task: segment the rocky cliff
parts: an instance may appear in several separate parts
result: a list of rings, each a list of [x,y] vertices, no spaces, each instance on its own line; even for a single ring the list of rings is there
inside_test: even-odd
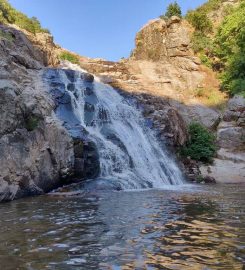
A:
[[[1,59],[0,64],[0,150],[0,201],[10,200],[28,195],[41,194],[61,185],[65,179],[68,179],[76,173],[76,163],[84,157],[84,150],[79,152],[79,145],[81,150],[85,148],[82,141],[74,140],[54,114],[55,104],[48,92],[42,78],[46,65],[56,65],[59,61],[56,55],[56,47],[53,42],[52,37],[48,34],[40,34],[35,36],[15,28],[1,25],[0,50]]]

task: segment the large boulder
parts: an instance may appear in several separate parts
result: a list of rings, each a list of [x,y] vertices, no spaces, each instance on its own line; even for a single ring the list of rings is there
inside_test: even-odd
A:
[[[40,123],[34,131],[29,131],[26,129],[17,129],[13,132],[5,135],[0,138],[0,150],[1,154],[0,159],[0,201],[10,200],[29,195],[35,195],[50,191],[54,188],[60,186],[62,179],[69,177],[73,170],[74,156],[72,140],[66,131],[58,122],[51,118],[47,118],[45,122]]]
[[[149,22],[139,31],[136,37],[136,47],[132,55],[135,60],[140,60],[165,61],[172,57],[179,57],[188,56],[192,55],[190,44],[190,33],[188,28],[186,22],[175,16],[173,16],[170,20],[166,21],[162,19],[156,19]]]
[[[14,199],[29,195],[34,195],[49,191],[58,186],[62,185],[64,179],[69,178],[73,172],[74,166],[74,157],[73,140],[66,130],[55,116],[53,112],[55,105],[45,90],[45,87],[42,82],[41,70],[45,66],[44,55],[37,47],[36,48],[24,33],[16,29],[7,26],[1,25],[0,30],[6,33],[6,38],[0,38],[0,130],[0,201],[5,201]]]
[[[217,154],[217,158],[215,159],[213,164],[209,166],[202,166],[201,169],[203,175],[206,176],[214,177],[218,183],[236,183],[245,182],[245,130],[244,125],[245,119],[244,115],[245,109],[245,99],[240,96],[236,96],[229,100],[227,107],[224,113],[222,120],[218,126],[217,131],[217,143],[220,148]]]
[[[222,121],[218,126],[217,137],[218,143],[221,148],[229,149],[235,151],[245,151],[245,130],[244,126],[245,120],[245,99],[242,97],[237,95],[230,99],[227,105],[227,109],[224,113]]]

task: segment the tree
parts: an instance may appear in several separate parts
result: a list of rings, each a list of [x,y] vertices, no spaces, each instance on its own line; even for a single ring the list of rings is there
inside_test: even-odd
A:
[[[167,8],[167,10],[165,14],[166,17],[169,18],[173,16],[177,16],[181,18],[182,16],[181,8],[180,7],[176,1],[175,2],[170,4]]]

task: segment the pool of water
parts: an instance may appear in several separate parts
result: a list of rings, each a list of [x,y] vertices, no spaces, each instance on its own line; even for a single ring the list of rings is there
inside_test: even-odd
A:
[[[214,186],[184,186],[174,190],[116,191],[91,191],[78,196],[48,195],[32,198],[28,198],[0,205],[0,269],[6,270],[11,269],[53,269],[62,270],[79,269],[124,270],[131,269],[135,270],[172,269],[177,270],[244,269],[244,252],[245,228],[244,219],[245,185],[216,185]]]

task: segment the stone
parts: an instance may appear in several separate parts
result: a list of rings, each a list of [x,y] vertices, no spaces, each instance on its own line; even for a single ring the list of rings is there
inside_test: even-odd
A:
[[[179,23],[181,20],[182,19],[177,16],[172,16],[170,19],[171,23]]]
[[[67,86],[67,89],[72,92],[76,91],[75,90],[75,84],[71,83],[70,82]]]
[[[50,97],[43,82],[43,73],[40,68],[44,69],[46,53],[45,51],[39,51],[40,47],[33,44],[28,35],[21,31],[8,26],[0,25],[2,31],[6,30],[13,34],[13,41],[9,42],[7,48],[0,40],[0,57],[1,61],[0,70],[0,151],[0,201],[7,201],[20,198],[26,196],[42,194],[51,190],[63,184],[63,180],[71,177],[74,167],[74,152],[72,139],[68,132],[54,115],[55,104]],[[64,85],[58,84],[54,79],[51,89],[55,92],[56,98],[62,98],[62,102],[65,102],[64,89]],[[50,78],[55,78],[57,74],[57,69],[49,73]]]
[[[242,97],[238,95],[235,96],[231,99],[229,101],[227,106],[228,110],[237,112],[241,112],[245,111],[245,99]]]
[[[215,178],[210,176],[205,176],[203,179],[204,183],[209,184],[215,184],[216,182]]]
[[[56,122],[53,121],[48,124],[43,122],[38,129],[34,129],[31,133],[24,129],[20,129],[13,133],[2,136],[0,140],[0,150],[1,154],[0,159],[0,199],[5,201],[14,199],[29,195],[35,195],[47,192],[60,185],[62,173],[66,171],[66,175],[72,172],[73,164],[73,152],[72,141],[65,129]]]
[[[236,162],[229,160],[214,159],[214,161],[213,165],[205,166],[201,166],[200,168],[201,172],[204,177],[208,176],[213,178],[215,179],[217,183],[245,183],[245,169],[244,162]]]
[[[86,73],[82,73],[81,78],[83,80],[86,82],[92,83],[94,80],[94,76],[92,74]]]
[[[243,148],[245,151],[245,144],[244,140],[245,134],[245,129],[241,127],[228,127],[226,128],[218,129],[217,136],[218,145],[223,148],[234,149],[238,149],[242,150]]]
[[[70,82],[74,83],[76,79],[76,71],[68,69],[64,69],[66,75],[68,79],[69,81],[70,79]]]
[[[85,92],[84,90],[85,95],[90,96],[93,94],[93,89],[89,87],[86,87]]]

